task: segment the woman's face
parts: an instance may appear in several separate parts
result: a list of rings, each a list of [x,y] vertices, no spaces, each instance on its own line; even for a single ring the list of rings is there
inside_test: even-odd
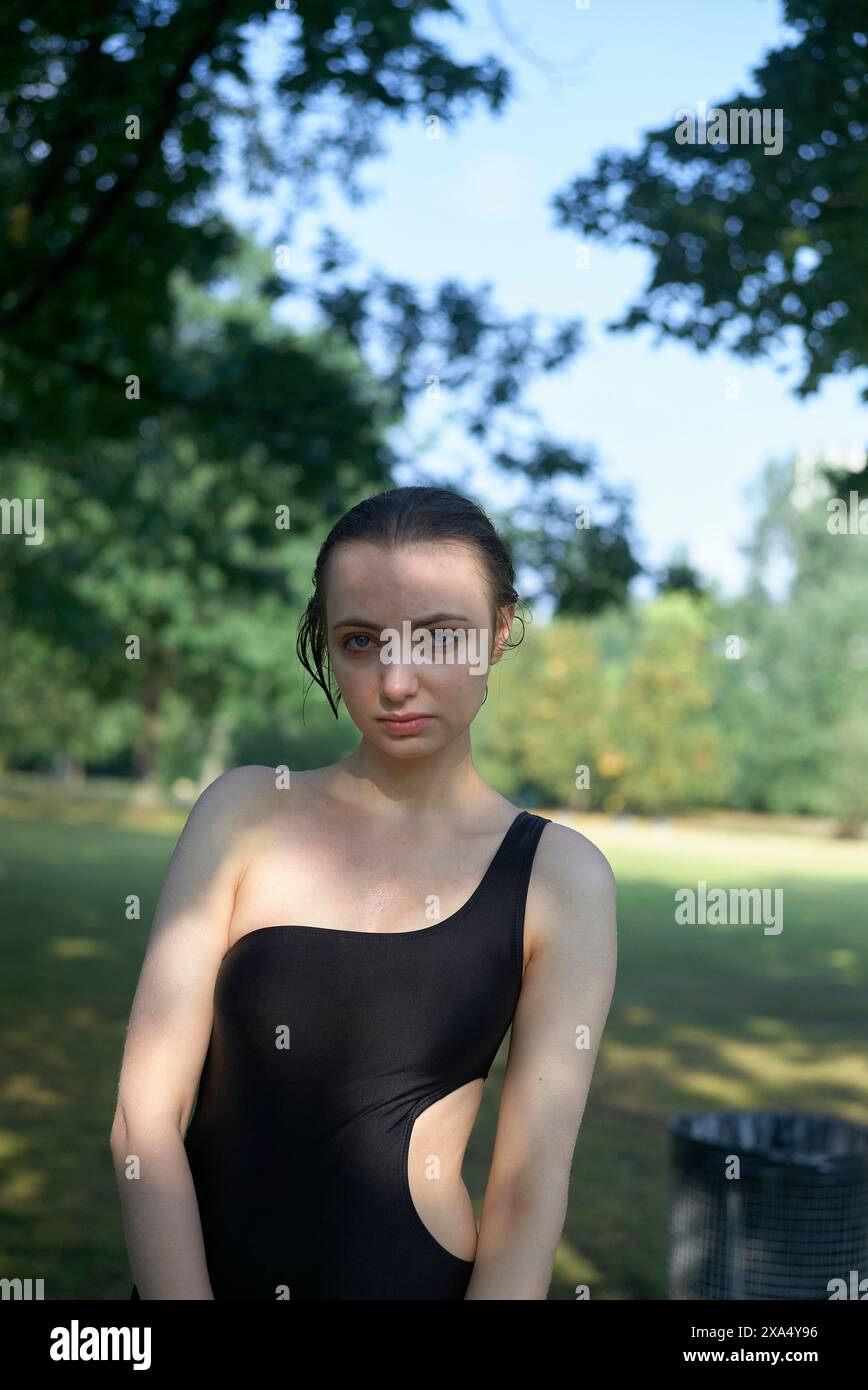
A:
[[[328,562],[326,604],[327,633],[331,668],[350,717],[363,736],[391,754],[429,753],[467,729],[484,699],[489,668],[500,656],[500,645],[508,635],[516,605],[502,609],[500,630],[494,633],[488,590],[473,549],[460,543],[414,543],[392,549],[361,541],[338,545]],[[427,716],[421,724],[390,723],[388,716]]]

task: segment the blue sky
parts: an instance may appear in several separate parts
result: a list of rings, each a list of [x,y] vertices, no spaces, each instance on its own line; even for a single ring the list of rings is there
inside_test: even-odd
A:
[[[767,459],[803,450],[847,449],[864,442],[863,377],[837,377],[804,403],[791,392],[800,375],[798,354],[783,351],[775,360],[746,362],[720,349],[701,355],[684,343],[654,343],[652,330],[612,335],[604,330],[638,296],[649,274],[650,260],[640,249],[590,244],[590,267],[576,268],[577,236],[555,227],[549,201],[577,175],[591,173],[596,155],[606,147],[636,151],[643,131],[673,122],[680,107],[724,103],[739,91],[754,91],[750,73],[768,49],[788,40],[779,0],[684,0],[591,2],[586,10],[568,0],[458,0],[467,24],[439,20],[428,26],[462,60],[495,53],[513,74],[515,93],[499,117],[479,106],[436,140],[427,139],[423,122],[386,122],[380,131],[384,152],[365,166],[359,180],[373,194],[363,206],[352,206],[335,187],[326,185],[318,208],[298,221],[293,273],[304,267],[304,248],[324,220],[340,231],[361,254],[358,269],[378,267],[423,289],[453,277],[473,290],[490,281],[495,308],[512,318],[535,312],[543,325],[576,315],[585,321],[586,347],[559,373],[537,378],[527,395],[546,434],[572,446],[591,446],[607,481],[631,488],[639,557],[660,566],[683,543],[692,562],[726,594],[739,591],[744,571],[739,546],[751,532],[749,489]],[[420,405],[394,442],[427,470],[494,503],[527,496],[522,487],[506,488],[475,444],[442,420],[449,403]],[[222,200],[225,211],[268,243],[274,237],[286,188],[253,203],[229,183]],[[252,55],[258,70],[267,71],[279,58],[277,25],[295,22],[281,14]],[[298,306],[289,306],[289,320],[303,323]],[[414,481],[413,464],[396,481]]]

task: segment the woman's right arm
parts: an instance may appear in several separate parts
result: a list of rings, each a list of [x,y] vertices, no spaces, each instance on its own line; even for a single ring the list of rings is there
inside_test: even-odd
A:
[[[204,791],[190,813],[164,879],[131,1010],[120,1075],[110,1146],[119,1188],[128,1255],[140,1299],[213,1299],[195,1190],[184,1142],[210,1037],[215,978],[225,952],[237,885],[243,869],[242,841],[257,789],[262,787],[263,768],[241,767],[223,774]]]

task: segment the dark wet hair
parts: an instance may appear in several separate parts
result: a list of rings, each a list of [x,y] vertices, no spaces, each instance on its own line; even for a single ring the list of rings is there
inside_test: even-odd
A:
[[[483,509],[472,500],[446,487],[413,485],[385,491],[359,502],[335,523],[319,550],[312,576],[314,591],[299,622],[296,650],[301,663],[318,685],[324,690],[336,718],[339,710],[331,689],[332,676],[328,653],[325,594],[328,560],[339,544],[361,540],[388,547],[427,542],[463,542],[477,551],[488,586],[493,620],[505,605],[519,604],[513,564],[504,542]],[[522,635],[518,642],[506,641],[503,649],[517,646],[524,636],[524,619],[516,612],[516,616],[522,623]]]

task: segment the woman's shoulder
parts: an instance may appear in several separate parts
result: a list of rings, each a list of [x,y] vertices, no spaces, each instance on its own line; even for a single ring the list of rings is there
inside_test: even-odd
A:
[[[565,824],[552,819],[544,826],[535,857],[528,911],[535,932],[542,937],[555,933],[572,936],[582,928],[611,934],[615,929],[616,884],[612,868],[605,854],[587,836]]]
[[[558,820],[549,820],[541,836],[537,856],[540,861],[541,876],[553,887],[568,891],[570,887],[599,887],[603,890],[615,881],[611,864],[599,847],[585,835]]]
[[[218,776],[201,791],[198,804],[208,803],[213,808],[235,805],[252,797],[264,795],[277,786],[281,770],[262,765],[250,764],[228,769]],[[296,775],[286,768],[284,774],[288,783]]]
[[[229,801],[258,793],[294,789],[314,783],[321,774],[327,772],[328,768],[314,769],[302,771],[294,770],[285,765],[272,766],[268,765],[248,764],[226,770],[213,780],[202,792],[202,796],[207,796],[214,801]]]
[[[272,766],[248,764],[226,770],[205,787],[192,809],[190,819],[217,823],[221,825],[240,829],[261,821],[264,817],[285,809],[289,803],[288,791],[297,792],[307,774],[294,771],[285,766]]]

